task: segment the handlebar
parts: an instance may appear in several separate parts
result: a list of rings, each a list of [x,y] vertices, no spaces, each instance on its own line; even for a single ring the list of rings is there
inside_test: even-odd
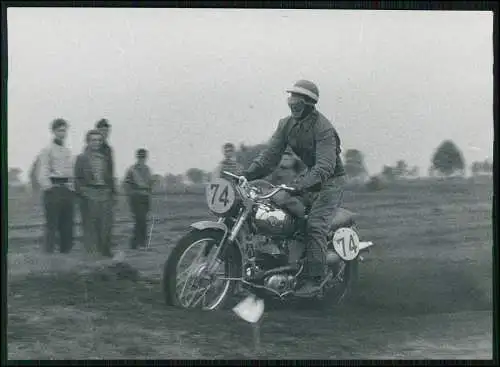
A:
[[[268,199],[272,197],[281,191],[293,192],[296,190],[293,188],[283,184],[278,186],[269,193],[267,194],[261,195],[257,195],[253,198],[256,200],[263,200]],[[222,173],[235,179],[237,179],[240,184],[241,187],[245,187],[248,183],[247,179],[243,176],[238,176],[226,171],[222,171]]]

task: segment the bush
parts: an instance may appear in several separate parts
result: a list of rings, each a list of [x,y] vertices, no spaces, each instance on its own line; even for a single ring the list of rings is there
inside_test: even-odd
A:
[[[377,191],[382,190],[385,186],[385,182],[378,176],[372,176],[365,185],[365,188],[369,191]]]

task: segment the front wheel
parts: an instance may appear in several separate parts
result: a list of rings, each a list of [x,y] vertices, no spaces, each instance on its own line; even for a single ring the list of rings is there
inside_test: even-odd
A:
[[[222,308],[233,293],[235,285],[235,280],[225,279],[241,276],[241,272],[238,271],[238,259],[234,247],[228,246],[219,253],[215,265],[209,269],[213,255],[224,236],[224,231],[209,229],[207,230],[192,230],[181,238],[171,253],[164,266],[163,277],[163,288],[166,304],[184,308],[194,308],[206,310],[214,310]]]

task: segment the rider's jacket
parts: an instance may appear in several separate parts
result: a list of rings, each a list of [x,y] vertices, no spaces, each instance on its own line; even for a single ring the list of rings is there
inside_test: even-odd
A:
[[[331,122],[317,110],[313,110],[305,119],[298,121],[291,116],[281,119],[275,132],[269,142],[266,150],[254,160],[247,171],[253,179],[266,176],[277,166],[285,149],[289,146],[308,168],[307,172],[297,185],[304,190],[323,186],[326,182],[335,177],[344,176],[345,172],[341,157],[340,139]]]

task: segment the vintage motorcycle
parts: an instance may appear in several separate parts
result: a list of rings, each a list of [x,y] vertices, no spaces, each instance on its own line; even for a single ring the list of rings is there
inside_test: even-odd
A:
[[[162,284],[166,303],[183,308],[200,308],[206,310],[223,308],[235,293],[248,292],[262,298],[269,297],[285,300],[294,297],[294,292],[303,269],[304,233],[308,207],[300,216],[278,203],[272,198],[281,191],[292,193],[294,189],[285,185],[273,186],[269,182],[267,191],[242,177],[223,171],[224,178],[217,178],[207,185],[206,200],[211,213],[218,217],[218,221],[202,221],[191,224],[191,230],[179,240],[164,265]],[[361,253],[366,252],[374,244],[370,241],[360,242],[354,220],[354,214],[339,207],[332,221],[328,237],[328,249],[327,260],[329,273],[315,292],[307,297],[333,304],[341,304],[357,276],[358,261],[362,259]]]

